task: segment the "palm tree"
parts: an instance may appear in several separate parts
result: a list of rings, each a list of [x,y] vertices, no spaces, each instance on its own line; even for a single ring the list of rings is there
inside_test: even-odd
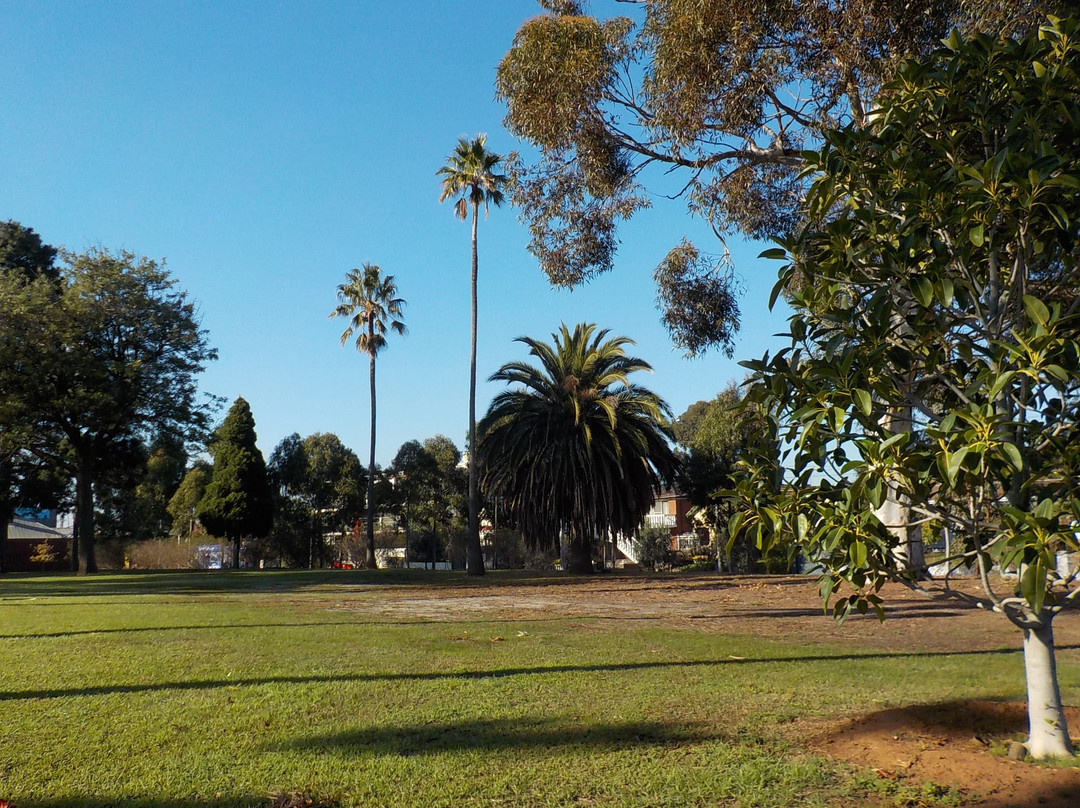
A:
[[[670,410],[661,397],[627,379],[633,372],[652,369],[646,361],[626,355],[623,347],[634,343],[627,337],[606,338],[609,332],[590,324],[578,324],[571,333],[564,324],[553,336],[554,345],[525,337],[518,339],[540,363],[540,368],[525,362],[508,362],[490,378],[518,385],[497,395],[478,427],[477,453],[484,493],[501,497],[526,538],[535,545],[560,543],[565,570],[590,573],[592,547],[611,532],[630,533],[640,525],[662,484],[672,484],[678,466],[670,444]]]
[[[408,332],[405,325],[400,319],[406,300],[398,298],[394,275],[383,276],[378,266],[365,263],[361,269],[351,269],[346,276],[346,282],[338,286],[337,292],[340,303],[329,317],[347,317],[350,322],[340,338],[343,347],[355,334],[355,345],[358,351],[369,355],[370,414],[370,450],[367,489],[367,545],[365,566],[370,569],[377,568],[374,535],[374,501],[376,422],[376,395],[375,368],[376,356],[386,345],[385,333],[389,329],[403,335]]]
[[[458,197],[454,207],[456,216],[464,221],[472,208],[471,321],[468,476],[469,482],[468,508],[467,565],[468,574],[481,575],[485,572],[479,534],[479,501],[475,457],[476,416],[477,285],[478,267],[477,230],[479,207],[483,205],[487,216],[490,205],[500,206],[504,200],[503,189],[508,181],[506,176],[495,171],[503,157],[485,150],[486,134],[480,134],[472,140],[460,139],[456,148],[447,159],[447,164],[436,173],[443,177],[440,203],[452,197]]]

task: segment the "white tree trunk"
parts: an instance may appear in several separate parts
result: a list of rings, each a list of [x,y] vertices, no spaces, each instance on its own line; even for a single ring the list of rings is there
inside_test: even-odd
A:
[[[880,507],[874,510],[874,514],[890,531],[896,538],[896,544],[891,553],[899,571],[905,572],[925,570],[925,562],[921,526],[910,526],[912,510],[909,499],[891,483],[888,483],[885,499]],[[896,434],[908,431],[912,428],[912,412],[910,406],[891,409],[879,422],[889,433]]]
[[[1029,755],[1036,759],[1071,756],[1073,751],[1061,702],[1056,669],[1055,652],[1052,625],[1047,621],[1037,628],[1025,628],[1024,633],[1024,656],[1027,687],[1030,734],[1027,746]]]

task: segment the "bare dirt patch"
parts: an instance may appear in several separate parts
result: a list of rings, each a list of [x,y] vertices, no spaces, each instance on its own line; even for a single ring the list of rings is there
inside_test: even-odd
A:
[[[885,590],[887,620],[882,624],[873,616],[854,615],[840,626],[824,615],[815,582],[805,577],[720,577],[713,575],[608,575],[579,579],[549,576],[508,577],[493,575],[474,581],[457,578],[436,590],[397,586],[381,587],[369,603],[351,605],[393,619],[434,621],[519,620],[582,618],[652,620],[719,633],[750,634],[766,638],[901,652],[973,652],[1020,648],[1021,634],[1002,617],[956,600],[935,601],[898,586]],[[965,804],[993,808],[1017,806],[1080,807],[1080,769],[1051,768],[1006,759],[999,752],[1007,739],[1025,735],[1027,710],[1023,703],[959,702],[880,711],[811,729],[809,742],[814,751],[876,771],[878,776],[916,785],[929,782],[955,787],[968,798]],[[1080,647],[1080,612],[1061,614],[1054,625],[1059,654],[1075,654]],[[1080,729],[1080,708],[1068,709],[1069,726]],[[948,618],[948,631],[936,624]]]

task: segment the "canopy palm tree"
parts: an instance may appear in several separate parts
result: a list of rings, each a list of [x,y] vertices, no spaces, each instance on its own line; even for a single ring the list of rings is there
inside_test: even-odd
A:
[[[590,324],[578,324],[571,333],[564,324],[553,336],[554,345],[525,337],[516,340],[527,345],[541,367],[524,362],[505,363],[490,379],[520,385],[498,394],[478,427],[477,454],[484,493],[501,498],[528,541],[536,545],[561,543],[564,569],[571,572],[592,572],[591,552],[595,544],[611,532],[630,533],[640,525],[661,485],[673,482],[678,465],[670,444],[670,409],[659,396],[627,379],[633,372],[652,369],[644,360],[626,355],[623,346],[635,344],[627,337],[606,338],[609,332]]]
[[[394,276],[382,274],[378,266],[365,263],[361,269],[351,269],[346,276],[346,282],[338,286],[337,292],[340,303],[329,317],[349,317],[349,324],[339,339],[343,347],[355,334],[355,345],[358,351],[369,355],[370,415],[370,446],[366,520],[367,536],[365,566],[371,570],[377,567],[374,536],[374,501],[376,422],[376,377],[375,370],[376,356],[386,345],[386,333],[388,329],[402,335],[408,332],[401,318],[406,301],[398,297]]]
[[[479,207],[483,204],[486,217],[491,203],[499,207],[504,200],[504,188],[508,180],[505,174],[496,173],[502,157],[485,149],[486,135],[480,134],[472,140],[460,139],[457,146],[447,159],[447,164],[436,173],[443,177],[440,203],[452,197],[458,197],[454,207],[456,216],[464,221],[472,208],[471,323],[468,477],[469,491],[467,550],[467,568],[469,574],[481,575],[485,572],[479,536],[479,501],[475,460],[476,412],[477,288],[478,264],[477,231]]]

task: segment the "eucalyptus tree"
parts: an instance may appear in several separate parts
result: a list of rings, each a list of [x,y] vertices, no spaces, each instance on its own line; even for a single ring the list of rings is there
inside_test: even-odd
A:
[[[670,411],[661,397],[629,380],[632,373],[651,370],[650,364],[624,351],[634,341],[622,336],[608,338],[609,331],[592,324],[578,324],[571,332],[564,324],[549,343],[526,337],[519,338],[540,366],[518,361],[505,364],[490,378],[516,386],[497,395],[478,427],[477,452],[484,491],[490,497],[500,496],[510,517],[534,546],[557,546],[562,553],[564,570],[577,573],[591,573],[593,548],[613,532],[629,535],[641,524],[662,484],[672,484],[678,465],[670,444]]]
[[[443,178],[440,202],[456,197],[454,211],[458,219],[466,221],[471,210],[471,322],[469,420],[467,566],[469,574],[481,575],[485,572],[479,533],[479,514],[480,508],[474,447],[476,436],[476,388],[478,241],[477,237],[479,210],[483,204],[486,218],[491,205],[499,206],[504,202],[507,177],[498,171],[503,157],[486,149],[486,134],[480,134],[471,140],[461,139],[443,167],[436,173]]]
[[[1005,616],[1022,632],[1028,691],[1031,754],[1036,757],[1072,754],[1056,676],[1053,619],[1080,597],[1078,572],[1057,565],[1057,553],[1078,550],[1076,525],[1080,518],[1080,432],[1076,404],[1080,391],[1080,195],[1080,23],[1051,19],[1038,33],[1017,41],[951,36],[947,47],[923,62],[906,62],[877,98],[869,126],[828,132],[823,150],[809,157],[808,223],[775,253],[788,259],[777,288],[794,288],[789,347],[748,365],[758,376],[750,395],[770,417],[778,442],[749,461],[737,490],[750,516],[735,516],[731,529],[748,531],[761,546],[793,534],[825,568],[821,593],[841,618],[853,609],[883,612],[879,590],[888,581],[899,581],[933,596],[961,598]],[[890,495],[909,502],[919,521],[946,527],[956,537],[943,574],[918,581],[895,554],[899,539],[877,510]],[[982,587],[975,595],[951,585],[960,567],[973,569]],[[890,422],[893,412],[913,413],[902,430]],[[1015,579],[991,575],[993,565],[1017,572]]]
[[[377,567],[374,538],[376,417],[376,357],[387,345],[386,335],[388,330],[403,336],[408,331],[401,317],[407,301],[399,297],[394,275],[382,275],[380,267],[366,262],[361,269],[352,269],[346,275],[346,282],[338,286],[337,292],[340,303],[329,317],[346,317],[349,324],[340,337],[342,347],[353,337],[356,349],[369,356],[370,424],[370,445],[367,490],[365,567],[372,569]]]
[[[531,232],[530,249],[553,284],[571,288],[613,268],[620,224],[664,196],[679,198],[720,237],[720,249],[704,249],[687,242],[676,245],[656,269],[659,308],[676,345],[692,355],[716,346],[730,354],[739,324],[737,290],[724,240],[736,234],[762,239],[790,233],[802,211],[801,150],[819,144],[821,133],[843,121],[865,123],[873,94],[901,58],[931,52],[952,28],[1019,31],[1036,27],[1046,12],[1072,7],[1067,0],[916,0],[877,2],[710,0],[538,0],[547,12],[523,22],[497,71],[496,94],[507,105],[506,128],[538,150],[537,160],[515,165],[514,201]]]

